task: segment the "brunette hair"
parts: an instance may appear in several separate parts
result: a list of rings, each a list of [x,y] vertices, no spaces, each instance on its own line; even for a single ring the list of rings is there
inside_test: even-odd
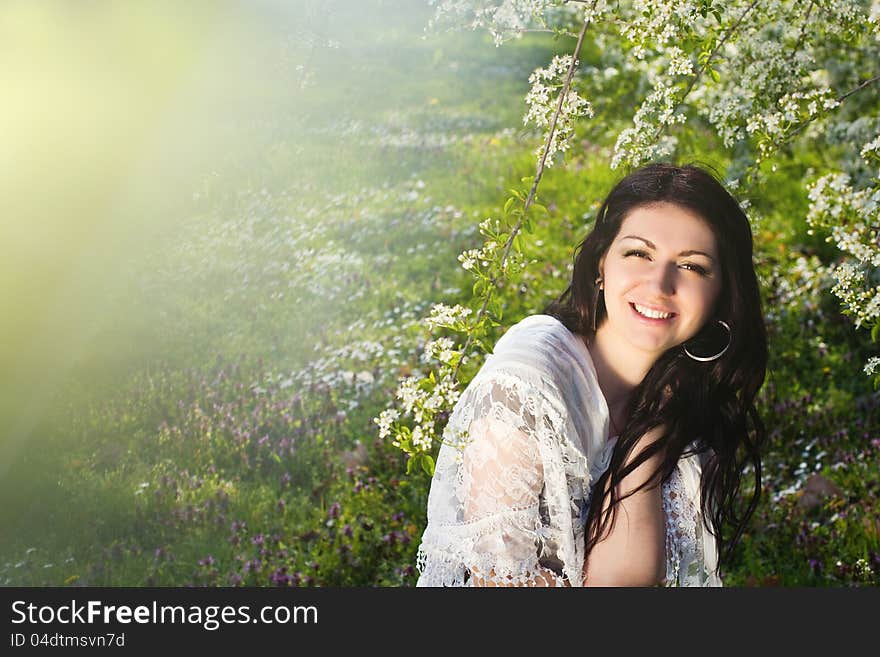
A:
[[[572,280],[566,291],[543,311],[559,319],[569,330],[591,339],[605,316],[604,300],[596,283],[599,262],[617,235],[624,219],[637,208],[663,202],[686,208],[703,219],[713,232],[720,256],[722,288],[715,306],[715,315],[687,345],[694,354],[716,354],[728,341],[724,330],[719,341],[717,319],[730,325],[729,347],[717,361],[696,362],[678,346],[664,352],[632,393],[626,428],[621,431],[608,468],[596,482],[587,520],[586,556],[614,522],[619,500],[616,490],[622,479],[655,454],[662,454],[662,465],[640,489],[661,484],[671,475],[680,457],[698,453],[702,458],[701,512],[718,544],[719,566],[730,558],[761,496],[761,451],[767,433],[756,410],[754,400],[765,379],[767,360],[767,339],[757,279],[752,258],[753,244],[749,221],[740,206],[714,175],[699,166],[658,163],[643,167],[626,176],[611,191],[599,209],[594,226],[576,250]],[[625,467],[629,455],[647,431],[662,425],[666,434],[638,453]],[[754,478],[754,488],[741,511],[742,481],[750,467]],[[732,527],[731,536],[725,535],[727,525]],[[610,498],[604,513],[605,498]]]

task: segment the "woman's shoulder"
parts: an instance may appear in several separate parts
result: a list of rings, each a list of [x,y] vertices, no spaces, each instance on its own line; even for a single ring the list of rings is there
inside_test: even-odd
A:
[[[592,372],[594,367],[586,344],[581,336],[571,331],[558,318],[544,314],[532,314],[512,325],[496,342],[490,359],[521,362],[549,367],[555,370]]]
[[[591,472],[602,466],[601,456],[606,445],[608,413],[586,344],[579,335],[572,332],[558,319],[550,315],[536,314],[526,317],[509,327],[497,342],[493,351],[469,385],[476,396],[499,386],[516,391],[510,398],[540,401],[541,412],[548,414],[560,437],[564,437],[590,464]]]
[[[509,327],[497,341],[495,347],[494,352],[519,345],[528,344],[539,345],[543,343],[551,345],[559,345],[563,344],[569,347],[576,347],[579,342],[583,344],[579,336],[570,331],[559,319],[550,315],[542,314],[533,314],[526,317]]]
[[[501,373],[513,373],[524,380],[533,382],[536,386],[555,388],[557,393],[579,399],[586,395],[594,396],[593,389],[596,383],[594,370],[588,349],[580,336],[572,332],[558,319],[548,315],[536,314],[528,316],[511,326],[498,340],[480,373],[481,379]]]
[[[523,329],[543,327],[547,330],[559,330],[565,328],[564,324],[555,316],[544,314],[531,314],[517,322],[510,328]]]

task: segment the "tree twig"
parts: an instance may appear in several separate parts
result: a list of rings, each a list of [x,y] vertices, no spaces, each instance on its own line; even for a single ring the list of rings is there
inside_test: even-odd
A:
[[[504,270],[514,239],[520,231],[526,215],[533,201],[544,171],[547,159],[562,108],[569,91],[587,29],[591,23],[591,17],[598,0],[592,0],[591,6],[586,19],[579,34],[572,58],[547,136],[541,158],[537,166],[536,173],[528,195],[523,206],[523,215],[513,228],[505,244],[502,256],[500,270]],[[497,287],[499,276],[495,275],[490,282],[490,286],[482,305],[475,318],[476,326],[485,314],[490,298]],[[462,357],[456,365],[453,375],[453,379],[457,379],[458,372],[472,341],[472,334],[468,333],[467,339],[462,349]]]
[[[810,15],[815,5],[815,0],[811,0],[810,4],[805,14],[803,23],[796,43],[791,54],[792,58],[800,48],[806,35],[806,29],[809,22]]]
[[[822,115],[816,115],[803,122],[777,142],[772,145],[772,152],[778,151],[782,146],[791,141],[794,137],[802,132],[805,128]],[[841,103],[846,99],[880,80],[880,74],[879,74],[863,82],[849,91],[843,94],[836,99],[837,103]],[[748,179],[752,179],[758,172],[758,168],[762,162],[766,161],[766,157],[759,157],[754,164],[750,165],[744,173],[743,178]]]
[[[560,31],[548,28],[515,28],[509,27],[507,28],[500,28],[500,31],[511,32],[518,34],[533,33],[547,33],[556,34],[577,39],[578,35],[572,32]]]
[[[754,0],[740,16],[736,22],[730,29],[726,31],[723,38],[714,48],[701,68],[690,82],[681,99],[678,101],[676,109],[682,104],[709,66],[717,53],[726,43],[732,35],[736,33],[744,19],[758,3],[758,0]]]
[[[846,99],[874,83],[880,80],[880,75],[876,75],[836,99],[837,103],[841,103]],[[787,135],[776,145],[774,151],[789,141],[795,136],[805,129],[808,125],[821,116],[817,115],[800,124],[797,128]]]

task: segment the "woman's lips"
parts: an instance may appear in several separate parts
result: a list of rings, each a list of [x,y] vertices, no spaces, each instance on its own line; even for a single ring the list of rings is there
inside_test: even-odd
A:
[[[649,324],[655,325],[659,325],[671,322],[678,315],[672,312],[669,317],[663,318],[659,318],[649,317],[636,310],[634,302],[630,302],[629,305],[634,315],[640,320]]]

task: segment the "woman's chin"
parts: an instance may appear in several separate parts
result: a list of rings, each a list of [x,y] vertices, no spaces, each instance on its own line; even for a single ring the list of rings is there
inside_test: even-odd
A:
[[[668,340],[654,338],[651,336],[642,335],[633,335],[629,342],[635,349],[647,353],[652,354],[658,357],[663,353],[679,344]]]

